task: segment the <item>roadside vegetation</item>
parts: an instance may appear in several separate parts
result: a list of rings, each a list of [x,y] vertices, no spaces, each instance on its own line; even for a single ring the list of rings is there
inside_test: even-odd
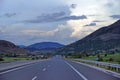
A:
[[[108,62],[118,64],[120,64],[120,53],[109,54],[105,53],[93,54],[82,53],[80,54],[71,54],[65,55],[65,58],[75,58],[79,59],[92,60],[97,61]]]
[[[31,60],[31,58],[27,57],[3,57],[3,60],[6,61],[11,61],[24,60]]]
[[[117,54],[100,54],[93,56],[83,57],[83,59],[91,60],[95,60],[100,61],[107,62],[120,64],[120,53],[115,53]]]
[[[17,54],[13,53],[15,54],[12,53],[10,54],[0,54],[0,62],[8,62],[22,60],[33,60],[46,59],[50,57],[52,56],[50,55],[42,55],[28,54],[29,55],[23,54]]]

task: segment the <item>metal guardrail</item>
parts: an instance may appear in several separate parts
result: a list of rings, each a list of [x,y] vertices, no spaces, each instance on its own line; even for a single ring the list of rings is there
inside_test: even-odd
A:
[[[116,72],[120,72],[120,64],[115,64],[104,62],[95,61],[89,60],[78,59],[74,59],[74,60],[86,63],[89,63],[96,66],[104,67],[110,70],[115,70]]]

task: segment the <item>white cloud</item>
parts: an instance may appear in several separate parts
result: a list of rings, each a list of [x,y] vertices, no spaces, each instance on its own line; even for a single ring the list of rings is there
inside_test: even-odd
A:
[[[23,33],[25,35],[38,36],[46,36],[44,37],[49,36],[53,36],[54,34],[54,32],[52,31],[46,31],[34,30],[24,30],[20,32]]]
[[[49,31],[33,30],[33,29],[30,30],[28,29],[20,31],[20,33],[25,34],[23,35],[36,36],[41,37],[54,36],[52,37],[57,36],[59,35],[60,38],[65,38],[66,36],[66,34],[63,34],[68,31],[69,31],[69,27],[63,25],[59,25],[59,27],[53,30]],[[64,31],[65,31],[65,32],[64,33]]]
[[[84,20],[80,21],[69,21],[67,22],[67,26],[70,26],[68,27],[72,29],[72,33],[71,33],[70,37],[77,37],[75,38],[80,39],[84,37],[97,29],[99,28],[97,27],[93,27],[95,26],[89,27],[87,27],[83,26],[87,23],[89,23],[89,21],[87,20]],[[81,26],[81,24],[82,24],[82,25]]]
[[[0,22],[2,26],[1,27],[0,32],[2,32],[1,36],[0,34],[0,39],[4,39],[12,41],[18,44],[23,44],[21,43],[29,44],[37,42],[48,41],[56,41],[67,44],[80,39],[84,37],[97,29],[101,27],[102,27],[106,26],[116,21],[109,17],[112,15],[120,15],[120,8],[119,10],[120,1],[118,0],[74,0],[30,0],[17,0],[19,1],[13,0],[4,0],[0,6],[0,16],[4,15],[6,13],[10,13],[8,14],[15,13],[17,14],[15,16],[6,14],[8,15],[6,16],[14,16],[9,18],[7,17],[0,17]],[[51,23],[36,23],[38,24],[32,23],[25,23],[21,21],[28,20],[32,20],[41,15],[41,16],[46,14],[47,15],[53,14],[52,17],[44,17],[45,20],[43,22],[48,21],[45,19],[50,18],[52,19],[49,20],[53,20],[52,18],[56,18],[53,13],[57,13],[60,12],[65,12],[66,14],[66,16],[79,16],[83,15],[87,16],[87,19],[81,20],[77,20],[79,19],[72,20],[71,18],[64,21],[62,21],[58,22],[54,21]],[[104,21],[102,22],[97,22],[96,25],[92,26],[83,26],[91,23],[94,21]],[[39,17],[41,21],[42,19],[43,21],[42,17]],[[72,9],[71,7],[72,4]]]

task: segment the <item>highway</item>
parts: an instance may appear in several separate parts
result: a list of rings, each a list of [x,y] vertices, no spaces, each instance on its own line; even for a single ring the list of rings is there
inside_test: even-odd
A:
[[[37,63],[33,64],[20,67],[13,69],[3,72],[0,73],[0,80],[120,80],[120,79],[105,73],[90,67],[70,61],[66,60],[68,61],[64,60],[61,56],[56,56],[52,58],[47,60],[41,61]]]

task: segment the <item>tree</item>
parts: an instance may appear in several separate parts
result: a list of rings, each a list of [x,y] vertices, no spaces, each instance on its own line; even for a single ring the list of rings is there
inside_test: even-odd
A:
[[[98,61],[103,61],[103,59],[100,55],[100,54],[97,55]]]
[[[107,57],[107,53],[103,56]]]

